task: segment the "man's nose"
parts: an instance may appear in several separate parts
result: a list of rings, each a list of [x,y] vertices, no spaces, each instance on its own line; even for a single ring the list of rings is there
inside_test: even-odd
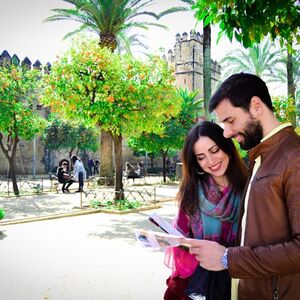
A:
[[[225,124],[224,128],[223,135],[225,138],[229,138],[233,136],[232,130],[230,126],[226,126]]]

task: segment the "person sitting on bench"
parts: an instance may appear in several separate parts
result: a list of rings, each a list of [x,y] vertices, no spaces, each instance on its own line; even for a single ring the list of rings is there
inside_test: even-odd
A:
[[[127,179],[131,179],[130,178],[134,180],[134,179],[139,177],[134,168],[129,162],[126,162],[126,167],[125,172],[126,170],[126,175]]]
[[[63,184],[62,187],[62,192],[65,193],[65,192],[70,193],[69,189],[68,189],[74,181],[75,180],[72,180],[70,175],[69,174],[67,170],[68,168],[68,164],[65,160],[57,170],[57,174],[58,182]]]

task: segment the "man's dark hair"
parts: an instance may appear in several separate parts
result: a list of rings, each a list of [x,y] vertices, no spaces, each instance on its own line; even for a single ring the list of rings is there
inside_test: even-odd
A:
[[[265,83],[262,79],[255,75],[246,73],[238,73],[231,76],[224,81],[214,94],[211,99],[209,103],[209,111],[211,112],[216,109],[220,102],[225,99],[229,99],[230,103],[235,107],[239,107],[245,110],[245,111],[249,111],[249,107],[252,96],[258,96],[266,106],[273,112],[273,108],[271,98],[267,87]]]

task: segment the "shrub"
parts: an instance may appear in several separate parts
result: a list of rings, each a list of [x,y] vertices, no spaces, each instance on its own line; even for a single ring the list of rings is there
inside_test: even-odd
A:
[[[5,213],[3,209],[1,207],[0,210],[0,219],[3,219],[5,217]]]

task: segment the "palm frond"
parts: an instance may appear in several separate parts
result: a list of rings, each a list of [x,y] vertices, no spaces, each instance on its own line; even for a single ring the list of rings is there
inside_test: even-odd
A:
[[[186,11],[190,9],[190,7],[181,7],[173,6],[161,12],[157,13],[150,9],[150,5],[156,4],[156,0],[73,0],[61,0],[75,7],[69,8],[51,9],[53,15],[45,19],[44,22],[67,20],[69,20],[81,23],[80,27],[66,35],[65,39],[81,31],[90,31],[95,33],[99,36],[102,35],[111,36],[112,41],[120,36],[120,40],[129,29],[134,28],[138,28],[146,30],[154,26],[165,29],[168,27],[156,22],[141,21],[137,21],[139,17],[148,17],[157,20],[167,15],[181,11]],[[194,4],[195,1],[189,0],[179,0],[177,1],[189,5]],[[128,38],[127,42],[131,42],[136,46],[137,40],[137,36],[134,39]]]

